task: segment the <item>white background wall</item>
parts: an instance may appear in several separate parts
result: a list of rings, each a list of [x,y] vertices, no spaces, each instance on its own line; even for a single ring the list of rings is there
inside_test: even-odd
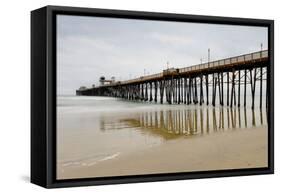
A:
[[[254,1],[238,0],[233,1],[219,0],[200,0],[186,1],[174,0],[170,1],[158,0],[141,0],[137,1],[123,0],[83,0],[77,1],[57,0],[27,0],[23,1],[7,0],[1,1],[0,12],[0,82],[1,93],[0,100],[0,126],[1,131],[0,140],[0,193],[52,193],[56,192],[65,193],[135,193],[192,193],[242,193],[265,193],[269,191],[276,191],[280,190],[280,182],[281,178],[280,165],[281,160],[280,151],[281,147],[279,115],[281,114],[281,105],[279,101],[281,92],[277,87],[281,83],[280,70],[280,54],[281,15],[279,1],[275,0],[258,0]],[[211,15],[269,19],[275,19],[275,82],[276,86],[275,97],[275,113],[276,117],[275,134],[275,162],[276,166],[275,171],[275,175],[264,175],[243,177],[221,178],[150,183],[129,184],[93,187],[72,188],[55,190],[46,190],[29,183],[30,159],[30,11],[49,4],[50,5],[59,5],[104,8],[149,11],[180,13],[191,14]]]

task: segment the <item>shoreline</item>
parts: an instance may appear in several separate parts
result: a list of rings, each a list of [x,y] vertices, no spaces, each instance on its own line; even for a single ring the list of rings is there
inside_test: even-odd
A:
[[[68,168],[63,172],[57,172],[57,179],[65,179],[99,177],[133,175],[167,173],[201,171],[249,168],[267,167],[267,157],[268,153],[267,142],[267,127],[255,127],[257,128],[245,129],[240,129],[199,137],[185,137],[167,142],[167,143],[144,149],[138,152],[134,152],[126,154],[120,153],[120,155],[109,160],[103,161],[91,166],[86,167],[84,166]]]

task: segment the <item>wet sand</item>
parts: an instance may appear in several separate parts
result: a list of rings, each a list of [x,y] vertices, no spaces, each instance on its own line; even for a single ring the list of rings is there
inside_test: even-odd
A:
[[[118,176],[126,175],[147,174],[163,173],[182,172],[200,171],[229,169],[248,168],[267,167],[267,127],[255,127],[257,128],[243,129],[243,128],[226,132],[210,134],[210,135],[202,137],[200,136],[184,137],[170,141],[164,144],[144,149],[137,152],[125,153],[120,153],[117,157],[106,160],[90,166],[83,166],[79,168],[71,168],[64,172],[60,171],[57,175],[58,179],[84,178],[91,177]]]

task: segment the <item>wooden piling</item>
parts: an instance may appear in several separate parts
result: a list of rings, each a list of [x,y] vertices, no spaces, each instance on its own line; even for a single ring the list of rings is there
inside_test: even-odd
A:
[[[254,77],[252,74],[252,70],[250,70],[250,79],[251,85],[252,99],[252,107],[250,108],[254,109],[255,99],[255,93],[256,79],[256,68],[254,68]]]
[[[181,102],[182,104],[184,100],[183,95],[184,97],[184,82],[182,81],[184,81],[182,77],[181,79]]]
[[[215,106],[216,102],[216,90],[217,82],[217,78],[215,78],[214,82],[213,86],[214,84],[213,90],[213,94],[212,105]]]
[[[190,86],[190,103],[192,103],[193,102],[194,104],[194,97],[193,84],[193,78],[189,78],[191,79]]]
[[[175,80],[172,76],[172,84],[171,82],[172,86],[171,85],[172,89],[171,87],[172,93],[172,97],[173,95],[172,103],[175,103],[175,94],[176,96],[175,89]]]
[[[187,102],[187,79],[185,76],[184,81],[184,104],[188,103]]]
[[[266,88],[265,93],[266,91],[265,96],[265,101],[266,115],[267,117],[266,117],[268,121],[268,116],[269,116],[268,111],[268,101],[269,95],[268,97],[269,93],[269,79],[270,79],[268,71],[270,70],[266,67],[266,73],[267,71],[266,80],[266,85],[265,83]]]
[[[173,93],[172,86],[172,79],[170,79],[169,82],[169,104],[172,104],[172,97]]]
[[[212,82],[212,105],[214,105],[214,94],[215,82],[214,73],[213,75],[212,79],[213,77]]]
[[[146,81],[145,86],[145,101],[149,100],[148,99],[148,83]]]
[[[141,87],[141,99],[143,102],[144,98],[144,84],[142,82]]]
[[[244,107],[246,107],[246,92],[247,94],[246,90],[247,86],[246,88],[247,82],[247,69],[245,69],[244,72]]]
[[[240,107],[240,81],[241,77],[240,70],[238,72],[238,107]]]
[[[229,106],[229,72],[227,72],[227,106]]]
[[[154,92],[155,97],[154,95],[154,101],[157,102],[157,95],[158,85],[156,80],[154,83],[154,87],[155,93]]]
[[[166,80],[165,86],[166,94],[166,103],[167,101],[170,105],[169,99],[170,89],[170,85],[169,80],[170,79]]]
[[[152,82],[150,82],[150,102],[153,100],[152,95]]]
[[[221,93],[221,84],[220,75],[218,72],[217,77],[218,82],[219,96],[219,103],[221,106],[221,98],[222,100]]]
[[[223,76],[223,72],[221,72],[221,96],[222,94],[221,104],[223,107],[224,103],[224,83]]]
[[[200,105],[202,105],[203,101],[203,75],[201,75],[200,78]]]
[[[170,103],[169,102],[169,80],[166,80],[165,83],[166,99],[166,102]]]
[[[177,92],[178,94],[177,87],[177,79],[174,79],[174,103],[177,103]]]
[[[195,104],[199,103],[198,102],[197,88],[197,77],[194,78],[195,82],[194,86],[195,94],[194,92],[195,96]]]
[[[263,82],[263,67],[260,67],[260,109],[262,109],[262,96]]]
[[[181,78],[179,78],[178,81],[178,104],[180,104],[181,100]]]
[[[163,100],[164,90],[164,80],[161,80],[160,83],[160,103],[163,104]]]
[[[206,98],[207,102],[206,102],[208,106],[209,104],[209,90],[208,79],[208,75],[207,73],[205,77],[206,79]]]
[[[231,96],[231,100],[230,107],[233,107],[233,99],[235,96],[234,97],[235,93],[235,90],[234,92],[235,88],[235,72],[233,69],[232,74],[232,85]]]
[[[192,103],[191,102],[191,77],[189,77],[189,81],[188,90],[187,103],[188,104]]]

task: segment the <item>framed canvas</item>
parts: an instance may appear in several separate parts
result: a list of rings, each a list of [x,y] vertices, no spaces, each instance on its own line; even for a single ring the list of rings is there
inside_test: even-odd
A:
[[[31,182],[47,188],[172,180],[266,174],[273,174],[274,138],[274,61],[273,20],[267,20],[178,14],[51,6],[47,6],[31,12]]]

